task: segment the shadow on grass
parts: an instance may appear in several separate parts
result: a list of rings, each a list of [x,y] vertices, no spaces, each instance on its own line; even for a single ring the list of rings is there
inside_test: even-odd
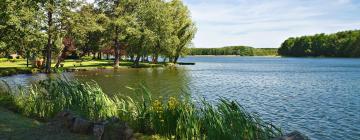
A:
[[[12,140],[24,140],[22,139],[31,140],[49,140],[47,139],[56,140],[90,140],[95,139],[90,136],[86,135],[80,135],[71,133],[67,130],[66,130],[46,124],[40,122],[35,120],[24,117],[9,111],[5,109],[0,107],[0,139],[3,140],[11,139]]]

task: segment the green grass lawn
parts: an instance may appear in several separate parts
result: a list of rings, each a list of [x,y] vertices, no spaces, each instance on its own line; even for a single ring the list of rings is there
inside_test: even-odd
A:
[[[65,65],[64,66],[65,68],[76,67],[83,67],[100,66],[111,66],[113,62],[112,60],[96,60],[82,61],[82,62],[78,60],[65,60],[67,61],[61,63]],[[24,59],[9,60],[7,59],[0,59],[0,68],[13,68],[26,67],[26,60]],[[129,65],[130,62],[123,62],[120,64],[125,65]],[[52,66],[53,68],[55,65],[55,61],[53,61]],[[31,67],[31,62],[29,62],[29,67]]]
[[[90,140],[95,139],[91,136],[85,135],[80,135],[71,133],[67,130],[66,130],[59,128],[54,127],[38,121],[21,116],[1,107],[0,108],[0,139],[3,140],[9,139],[14,140],[25,140],[23,139],[32,140],[49,140],[47,139],[56,140]]]
[[[7,76],[17,74],[27,74],[36,73],[40,71],[41,70],[31,67],[31,61],[28,68],[25,59],[12,59],[0,58],[0,76]],[[94,69],[100,68],[105,69],[109,69],[113,68],[113,60],[83,60],[85,61],[77,60],[66,60],[60,64],[64,64],[63,65],[60,69],[60,70],[79,69],[89,70]],[[142,68],[161,67],[167,64],[165,63],[154,64],[146,63],[140,63],[139,67],[137,68]],[[125,61],[120,61],[120,67],[126,68],[131,67],[133,66],[133,62]],[[55,67],[55,61],[54,60],[51,67]]]
[[[63,62],[62,63],[64,68],[72,68],[77,67],[75,68],[88,67],[107,67],[112,68],[114,60],[83,60],[85,61],[78,60],[74,60],[70,59]],[[0,58],[0,68],[13,68],[26,67],[26,60],[24,59],[10,59]],[[162,66],[165,64],[161,63],[157,64],[144,63],[140,63],[140,66],[145,67],[155,67]],[[133,65],[133,62],[125,61],[120,61],[120,64],[118,65],[128,67]],[[55,65],[55,62],[53,59],[52,67],[56,66]],[[29,67],[31,67],[31,62],[29,62]]]

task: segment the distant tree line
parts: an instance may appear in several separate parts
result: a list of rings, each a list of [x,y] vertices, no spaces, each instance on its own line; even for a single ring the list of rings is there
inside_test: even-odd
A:
[[[97,0],[93,3],[88,3],[83,0],[1,0],[0,5],[0,55],[7,57],[11,54],[15,53],[25,58],[35,57],[42,58],[46,61],[45,70],[50,73],[51,60],[56,60],[56,67],[70,54],[76,53],[81,57],[87,54],[101,54],[105,52],[114,56],[114,67],[118,67],[120,59],[125,57],[134,62],[134,65],[138,65],[140,61],[147,61],[150,56],[152,63],[157,63],[159,57],[165,58],[170,61],[176,63],[177,59],[186,53],[197,30],[186,5],[180,0]]]
[[[189,54],[192,55],[230,55],[249,56],[273,56],[277,55],[277,48],[256,48],[245,46],[228,46],[230,47],[214,48],[191,48]]]
[[[329,57],[360,57],[360,30],[354,30],[352,31],[345,31],[332,34],[318,34],[311,36],[292,37],[283,42],[281,46],[278,51],[279,55],[286,56],[292,56],[301,57],[312,56],[316,57],[320,56]]]

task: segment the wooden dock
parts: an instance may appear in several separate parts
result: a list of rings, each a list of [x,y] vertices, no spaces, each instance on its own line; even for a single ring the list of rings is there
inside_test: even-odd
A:
[[[179,62],[176,64],[181,65],[195,65],[195,63],[187,62]]]

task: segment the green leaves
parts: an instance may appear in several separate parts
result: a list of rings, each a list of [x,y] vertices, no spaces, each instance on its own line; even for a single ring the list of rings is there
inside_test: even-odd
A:
[[[193,38],[196,32],[196,28],[190,17],[190,13],[186,6],[179,0],[149,0],[145,1],[141,0],[96,0],[96,4],[91,4],[78,0],[5,0],[0,6],[5,11],[0,11],[0,33],[5,36],[0,36],[0,41],[5,42],[4,46],[8,47],[6,54],[14,53],[23,54],[23,51],[31,51],[35,54],[41,54],[45,46],[52,46],[51,49],[60,50],[66,45],[76,46],[82,54],[89,53],[96,53],[100,51],[102,47],[121,49],[126,49],[126,54],[144,57],[153,56],[156,63],[159,56],[168,58],[172,61],[185,53],[186,48],[190,45]],[[50,58],[50,54],[55,54],[47,47],[46,56]]]
[[[348,31],[340,32],[332,34],[324,35],[326,34],[317,34],[313,36],[305,36],[294,38],[290,38],[284,41],[284,42],[281,46],[278,51],[280,55],[289,56],[315,56],[338,57],[359,57],[360,55],[358,51],[353,51],[359,48],[359,44],[356,44],[356,40],[360,38],[360,30],[355,30],[353,31]]]

